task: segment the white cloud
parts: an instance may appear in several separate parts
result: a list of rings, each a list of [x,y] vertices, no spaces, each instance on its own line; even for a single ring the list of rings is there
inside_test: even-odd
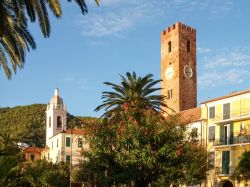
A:
[[[234,68],[250,65],[250,51],[228,51],[227,53],[223,53],[219,55],[214,55],[216,56],[208,60],[210,61],[205,62],[205,68],[211,69],[224,68]]]
[[[170,18],[173,16],[176,16],[176,13],[181,12],[185,18],[185,14],[194,13],[198,14],[200,17],[200,13],[206,14],[210,19],[214,16],[221,16],[231,10],[233,6],[232,0],[223,0],[219,1],[215,0],[191,0],[193,1],[185,0],[176,0],[160,1],[128,0],[101,0],[100,7],[93,10],[94,11],[90,10],[88,16],[79,16],[76,23],[82,27],[82,34],[86,36],[96,37],[111,36],[123,36],[127,31],[132,30],[139,24],[143,23],[144,24],[155,19],[165,19],[165,17]],[[194,15],[193,17],[198,17]]]
[[[208,71],[202,75],[198,78],[198,83],[200,87],[205,88],[214,87],[218,87],[224,85],[240,84],[241,83],[246,80],[250,72],[247,70],[243,68],[244,69],[231,69],[223,71],[220,70]]]
[[[74,86],[79,88],[83,90],[88,90],[91,88],[89,87],[91,86],[87,85],[88,81],[86,78],[86,77],[79,76],[68,74],[69,75],[65,75],[63,79],[61,79],[62,83],[69,85],[74,85]]]
[[[202,67],[200,68],[201,70],[198,83],[200,87],[204,88],[209,87],[218,87],[223,85],[238,84],[248,80],[250,73],[249,68],[250,70],[250,49],[240,48],[242,49],[229,49],[213,50],[213,52],[207,53],[203,56],[199,63]]]
[[[204,53],[208,53],[212,51],[210,48],[205,48],[197,47],[197,52],[203,54]]]
[[[106,8],[110,10],[105,11],[105,13],[101,12],[95,13],[90,13],[84,17],[80,16],[78,19],[77,24],[82,26],[83,30],[82,29],[82,34],[86,36],[102,37],[105,36],[121,36],[129,30],[132,29],[137,24],[144,21],[152,16],[149,12],[154,8],[156,3],[147,3],[149,2],[140,3],[140,1],[134,2],[128,0],[125,7],[116,7],[118,0],[109,0],[103,5],[108,5],[113,3],[116,5]],[[154,16],[159,14],[159,10],[154,10]]]
[[[80,22],[85,28],[84,30],[83,28],[82,34],[88,36],[93,36],[100,37],[110,35],[120,35],[120,33],[126,31],[126,29],[130,28],[133,23],[128,17],[121,15],[116,15],[112,13],[110,13],[104,16],[100,15],[91,15],[86,19],[85,19]]]

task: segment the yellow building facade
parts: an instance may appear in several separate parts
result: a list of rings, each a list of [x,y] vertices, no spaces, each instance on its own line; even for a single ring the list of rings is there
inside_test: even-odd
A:
[[[206,145],[208,153],[208,165],[209,169],[207,177],[207,186],[214,186],[229,187],[233,186],[238,187],[243,187],[250,186],[250,181],[239,182],[232,179],[232,175],[239,162],[240,157],[244,151],[250,150],[250,90],[245,90],[247,91],[235,92],[225,96],[209,100],[201,103],[201,118],[205,119],[206,133],[205,132],[206,140]]]

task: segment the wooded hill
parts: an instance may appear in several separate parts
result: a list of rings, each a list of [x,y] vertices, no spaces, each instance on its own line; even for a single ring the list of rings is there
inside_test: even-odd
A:
[[[0,108],[0,142],[14,141],[15,142],[24,142],[29,144],[33,144],[39,147],[43,147],[45,144],[45,134],[46,132],[45,128],[46,124],[46,113],[45,113],[47,105],[43,104],[34,104],[30,105],[22,106],[17,106],[12,108],[8,107],[4,108]],[[73,125],[79,128],[83,128],[87,124],[93,124],[97,122],[97,118],[89,117],[79,117],[68,114],[67,121],[67,125],[69,126]]]

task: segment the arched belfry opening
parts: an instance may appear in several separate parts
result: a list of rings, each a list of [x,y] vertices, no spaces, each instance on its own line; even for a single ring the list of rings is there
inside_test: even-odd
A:
[[[57,118],[57,128],[61,128],[62,126],[62,118],[63,117],[59,116]]]

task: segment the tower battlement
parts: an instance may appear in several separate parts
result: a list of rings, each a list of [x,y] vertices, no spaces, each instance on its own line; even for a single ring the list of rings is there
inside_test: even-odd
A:
[[[162,95],[166,96],[165,103],[173,110],[165,109],[168,113],[173,113],[172,111],[178,112],[192,108],[197,107],[197,88],[196,65],[196,30],[191,27],[179,22],[175,23],[164,30],[161,34],[161,77],[163,81],[160,87],[164,88],[162,91]]]
[[[166,29],[162,31],[162,35],[166,35],[165,34],[170,32],[176,29],[177,29],[181,30],[180,29],[188,31],[194,33],[196,33],[196,29],[193,28],[182,23],[178,22],[176,22],[176,23],[171,26],[170,26]]]

